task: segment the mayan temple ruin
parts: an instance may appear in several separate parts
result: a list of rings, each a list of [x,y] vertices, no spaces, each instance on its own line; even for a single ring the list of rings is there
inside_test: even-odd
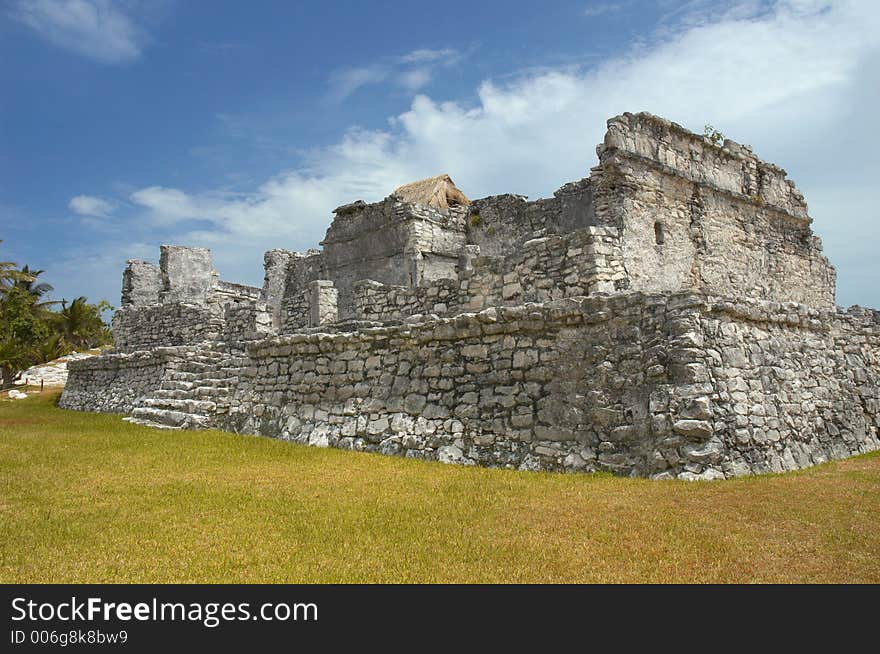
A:
[[[612,118],[589,177],[563,185],[552,197],[533,201],[511,194],[469,200],[445,174],[401,187],[379,203],[357,201],[337,208],[320,250],[266,252],[263,288],[220,281],[207,249],[162,245],[159,265],[132,259],[123,273],[122,305],[113,318],[115,350],[73,363],[60,406],[75,410],[126,413],[132,422],[164,428],[213,428],[325,446],[448,462],[533,470],[592,471],[657,478],[710,479],[796,469],[880,448],[880,311],[835,306],[835,272],[812,230],[805,200],[781,168],[758,159],[749,148],[726,139],[722,146],[652,114],[626,114]]]

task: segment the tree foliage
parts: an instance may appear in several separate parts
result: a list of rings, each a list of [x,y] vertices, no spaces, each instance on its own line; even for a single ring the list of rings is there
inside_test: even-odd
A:
[[[110,330],[102,317],[104,312],[113,309],[105,300],[90,305],[86,297],[81,296],[68,303],[65,299],[59,302],[46,300],[46,295],[54,289],[51,285],[38,279],[45,271],[33,270],[26,265],[19,268],[14,262],[0,261],[0,388],[9,388],[21,372],[31,366],[55,359],[76,350],[88,349],[112,342]]]

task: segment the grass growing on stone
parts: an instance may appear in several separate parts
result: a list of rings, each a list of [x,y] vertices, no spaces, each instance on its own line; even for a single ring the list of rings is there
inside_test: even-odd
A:
[[[0,582],[857,582],[880,582],[880,456],[868,455],[796,473],[716,482],[654,482],[599,475],[567,475],[478,469],[294,445],[270,439],[211,432],[158,431],[131,425],[117,416],[71,412],[55,408],[56,393],[0,405]]]

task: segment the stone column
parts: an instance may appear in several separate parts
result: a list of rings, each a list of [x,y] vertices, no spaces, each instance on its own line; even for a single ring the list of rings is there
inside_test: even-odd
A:
[[[309,309],[309,324],[312,328],[336,322],[338,318],[338,291],[331,280],[316,280],[309,283],[308,287]]]

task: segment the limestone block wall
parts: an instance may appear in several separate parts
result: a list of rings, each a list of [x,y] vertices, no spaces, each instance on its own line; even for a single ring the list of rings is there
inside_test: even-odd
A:
[[[339,208],[322,244],[324,248],[321,256],[323,268],[321,278],[333,280],[339,294],[338,306],[340,319],[354,318],[354,283],[368,278],[390,285],[419,285],[423,279],[427,281],[454,276],[459,254],[466,243],[465,222],[466,208],[452,207],[445,212],[429,207],[401,202],[390,196],[385,201],[373,204],[355,203]]]
[[[137,306],[123,306],[114,313],[112,324],[115,346],[119,351],[128,352],[164,346],[186,345],[219,338],[224,329],[224,322],[218,308],[202,305],[174,302],[141,307]]]
[[[280,333],[285,334],[292,333],[309,326],[310,313],[309,294],[308,290],[302,290],[296,294],[286,298],[282,301],[281,316],[281,322]]]
[[[160,267],[162,279],[162,289],[159,295],[159,302],[181,302],[197,304],[206,302],[209,296],[215,289],[219,281],[219,276],[213,265],[213,259],[211,251],[205,248],[163,245],[160,248]]]
[[[136,259],[128,260],[126,268],[123,273],[121,301],[122,306],[132,305],[141,306],[157,303],[159,299],[159,294],[162,289],[162,278],[160,269],[152,263]]]
[[[880,448],[880,326],[875,315],[838,314],[791,303],[756,302],[736,303],[685,291],[667,296],[632,293],[569,299],[549,304],[494,308],[443,319],[341,333],[303,333],[252,343],[229,414],[220,422],[224,428],[309,443],[454,462],[548,470],[609,470],[618,474],[703,479],[794,469]]]
[[[530,240],[523,244],[518,252],[503,259],[479,257],[473,261],[472,270],[462,273],[463,308],[477,310],[489,306],[514,305],[529,302],[542,302],[601,292],[607,293],[626,288],[627,282],[621,256],[621,248],[617,231],[613,228],[590,227],[563,235],[552,235]]]
[[[648,372],[658,359],[653,346],[664,341],[663,300],[628,294],[605,298],[579,298],[552,305],[491,309],[432,322],[330,334],[298,334],[264,340],[248,346],[249,364],[243,368],[224,428],[285,438],[304,442],[442,460],[528,468],[585,470],[606,467],[606,460],[637,472],[647,471],[650,439],[648,408],[651,382]]]
[[[264,281],[261,293],[261,300],[266,303],[271,316],[272,324],[275,329],[280,329],[283,320],[282,315],[282,305],[291,259],[299,254],[281,249],[275,249],[264,253]]]
[[[521,245],[516,252],[506,257],[477,257],[471,260],[467,269],[461,271],[456,279],[437,280],[421,287],[385,286],[373,281],[362,281],[354,286],[355,315],[358,319],[384,321],[403,320],[415,314],[448,314],[482,309],[489,306],[509,306],[531,302],[543,302],[600,292],[613,292],[627,286],[616,228],[590,227],[563,235],[552,235],[530,240]]]
[[[791,470],[880,448],[880,325],[850,315],[818,310],[791,303],[757,302],[734,302],[699,296],[680,295],[670,302],[670,344],[667,368],[668,385],[652,391],[650,408],[656,445],[654,474],[706,478]]]
[[[68,379],[58,405],[66,409],[110,413],[127,413],[132,410],[138,399],[148,395],[159,388],[167,370],[186,357],[187,348],[161,348],[148,351],[142,351],[128,354],[124,353],[105,354],[68,363]]]
[[[426,286],[411,288],[404,286],[385,285],[372,280],[364,280],[355,284],[354,291],[355,315],[358,320],[377,321],[381,322],[400,321],[418,314],[432,314],[443,315],[461,310],[460,281],[456,279],[441,279],[433,282]]]
[[[227,343],[236,344],[241,341],[249,341],[267,337],[277,332],[273,328],[271,314],[266,304],[262,302],[248,302],[230,305],[225,309],[224,320],[224,327],[220,338]]]
[[[252,286],[219,280],[213,292],[208,296],[207,301],[210,304],[215,303],[224,309],[235,304],[249,304],[258,301],[261,295],[261,289]]]
[[[555,192],[553,197],[529,202],[524,196],[511,194],[492,196],[473,201],[469,208],[468,226],[468,243],[479,245],[484,256],[508,256],[516,253],[525,241],[549,234],[562,234],[596,224],[592,181],[588,178],[576,182],[568,183]]]
[[[805,201],[781,168],[759,160],[749,149],[727,140],[722,148],[668,121],[645,114],[625,114],[610,120],[605,144],[599,147],[601,170],[595,182],[609,196],[611,205],[598,212],[600,221],[620,225],[624,264],[631,288],[655,292],[698,288],[709,294],[795,302],[826,308],[834,307],[835,271],[822,253],[821,241],[812,234]]]

